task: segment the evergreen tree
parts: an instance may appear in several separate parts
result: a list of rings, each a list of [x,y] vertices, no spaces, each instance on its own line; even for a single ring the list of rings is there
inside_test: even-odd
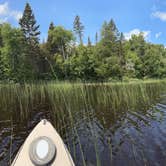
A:
[[[75,17],[74,24],[74,30],[77,35],[78,35],[80,42],[81,46],[83,43],[83,38],[82,40],[84,27],[82,24],[80,20],[80,17],[78,15]]]
[[[123,74],[124,76],[125,66],[125,62],[126,64],[125,59],[125,52],[124,45],[125,39],[123,33],[120,33],[119,42],[119,46],[118,50],[120,61],[121,73],[120,78],[122,81]]]
[[[48,32],[47,45],[46,43],[47,49],[51,55],[51,56],[55,55],[53,54],[56,53],[57,49],[58,48],[54,47],[53,42],[53,38],[52,31],[53,31],[55,27],[53,22],[51,22],[49,28]]]
[[[137,35],[133,35],[130,40],[125,40],[123,33],[119,32],[114,21],[112,19],[108,22],[104,22],[101,33],[101,40],[98,41],[98,33],[95,34],[95,39],[96,45],[93,47],[89,36],[87,46],[83,46],[83,42],[82,40],[84,27],[80,21],[79,16],[76,16],[74,23],[74,30],[80,41],[80,46],[74,46],[74,41],[75,39],[72,31],[66,29],[61,26],[54,26],[53,22],[50,23],[47,41],[39,45],[39,27],[36,22],[33,12],[29,4],[27,3],[24,11],[23,16],[19,21],[21,28],[15,28],[8,24],[4,23],[0,24],[0,80],[26,81],[34,79],[51,79],[55,78],[62,79],[100,80],[111,80],[115,79],[122,80],[122,78],[128,79],[129,78],[165,78],[166,74],[166,50],[164,45],[158,45],[147,42],[144,37],[144,32]]]
[[[88,38],[88,46],[91,46],[92,44],[89,36]]]
[[[99,48],[100,47],[98,51],[99,51],[100,55],[107,57],[112,56],[118,56],[118,46],[119,32],[113,20],[111,19],[108,23],[105,21],[102,27],[101,34],[101,40],[99,44]]]
[[[110,37],[109,36],[108,31],[109,33],[107,21],[104,21],[103,26],[102,24],[101,35],[102,39],[106,39]],[[107,36],[108,36],[108,37],[107,38]]]
[[[27,3],[24,10],[23,15],[19,22],[20,26],[21,26],[21,30],[23,31],[26,41],[31,47],[37,47],[39,43],[39,39],[40,31],[38,31],[39,27],[39,25],[36,25],[36,22],[35,17],[32,10],[30,5],[28,4],[30,3]]]
[[[102,34],[102,39],[107,40],[113,43],[115,43],[117,41],[119,33],[117,28],[112,18],[110,21],[111,22],[106,23],[108,22],[105,21],[102,28],[101,36]]]
[[[120,33],[119,42],[119,49],[118,47],[119,56],[121,60],[121,64],[122,66],[126,63],[124,62],[125,60],[125,54],[124,45],[125,39],[123,33]]]
[[[113,19],[112,18],[108,24],[109,33],[110,37],[109,35],[111,42],[116,42],[118,40],[119,32]]]
[[[6,70],[5,66],[6,68],[4,61],[4,57],[2,55],[3,39],[2,34],[2,25],[0,25],[0,78],[1,80],[5,79],[5,73],[6,75],[5,68]]]
[[[98,41],[98,33],[96,31],[95,38],[95,42],[97,45]]]
[[[49,30],[53,30],[54,28],[55,27],[53,22],[51,22],[49,28]]]
[[[19,22],[22,31],[24,36],[25,53],[26,59],[27,73],[27,77],[31,78],[29,79],[36,77],[38,72],[38,59],[40,54],[39,45],[39,39],[40,31],[37,29],[39,29],[39,25],[36,25],[36,22],[35,17],[32,10],[30,5],[27,3],[24,10],[23,15]]]

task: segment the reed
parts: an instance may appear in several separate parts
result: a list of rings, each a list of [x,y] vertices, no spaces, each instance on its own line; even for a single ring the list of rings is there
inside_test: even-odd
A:
[[[85,84],[79,83],[57,82],[43,82],[36,84],[23,84],[25,85],[14,84],[0,85],[0,94],[1,98],[0,103],[0,112],[11,115],[14,121],[24,121],[29,118],[32,112],[39,112],[42,110],[50,112],[52,121],[55,127],[69,147],[76,162],[77,158],[76,152],[80,152],[83,164],[86,165],[86,150],[82,143],[82,131],[80,126],[83,124],[88,125],[94,148],[96,160],[96,164],[100,166],[100,155],[98,151],[97,141],[98,139],[95,133],[95,128],[93,124],[93,121],[96,117],[105,128],[109,128],[110,124],[122,119],[129,113],[135,117],[142,118],[136,113],[149,108],[160,98],[160,96],[166,92],[166,80],[151,80],[149,81],[143,81],[124,83],[101,83]],[[108,146],[110,149],[110,160],[112,163],[113,153],[111,140],[108,140]],[[135,123],[131,119],[130,123]]]

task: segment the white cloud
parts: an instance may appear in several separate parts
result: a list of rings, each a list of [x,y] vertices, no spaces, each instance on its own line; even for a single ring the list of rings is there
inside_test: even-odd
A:
[[[18,11],[12,11],[10,14],[10,16],[14,18],[18,21],[22,16],[22,12]]]
[[[8,18],[9,17],[3,17],[5,18],[0,18],[0,24],[7,22]]]
[[[0,4],[0,13],[1,17],[2,15],[6,15],[7,14],[9,10],[8,3],[6,2],[2,4]]]
[[[142,32],[145,39],[147,39],[149,36],[151,32],[152,31],[142,31],[139,29],[134,29],[129,32],[125,33],[124,32],[125,39],[128,40],[133,36],[131,35],[137,35],[137,36]]]
[[[18,21],[22,16],[22,12],[20,11],[10,9],[9,6],[8,2],[6,2],[1,4],[0,5],[0,23],[7,22],[9,19],[13,19]]]
[[[156,18],[158,18],[162,21],[166,21],[166,12],[157,11],[153,13],[152,12],[152,16]]]
[[[162,34],[162,32],[159,32],[155,34],[156,39],[158,39]]]

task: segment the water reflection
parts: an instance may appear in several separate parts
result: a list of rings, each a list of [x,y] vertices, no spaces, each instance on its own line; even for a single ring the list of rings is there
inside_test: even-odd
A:
[[[79,157],[76,157],[75,161],[78,165],[82,165],[81,150],[79,146],[79,140],[81,143],[83,152],[85,155],[85,160],[88,165],[97,165],[97,161],[98,159],[101,165],[110,165],[112,162],[112,165],[163,165],[166,161],[166,152],[165,154],[166,146],[166,138],[165,140],[166,132],[166,110],[161,108],[161,104],[151,109],[143,111],[137,112],[129,111],[121,114],[121,116],[116,116],[116,119],[112,118],[112,114],[105,114],[101,115],[100,113],[95,112],[93,119],[82,122],[77,126],[77,131],[79,138],[76,135],[72,141],[70,137],[68,141],[72,153],[76,152]],[[77,147],[72,146],[74,141],[74,145]]]
[[[82,166],[84,162],[87,166],[97,165],[108,166],[112,165],[116,166],[141,165],[157,165],[164,166],[166,162],[166,96],[159,97],[160,92],[155,93],[156,89],[147,87],[146,97],[135,92],[136,87],[133,87],[133,93],[130,92],[130,97],[126,98],[126,93],[129,93],[127,89],[122,95],[121,91],[123,91],[116,86],[116,92],[108,86],[104,88],[89,86],[82,90],[84,91],[79,91],[79,95],[75,92],[70,93],[70,98],[66,98],[68,94],[62,98],[55,96],[56,98],[55,102],[51,102],[47,93],[45,95],[47,100],[38,101],[36,105],[23,120],[17,111],[3,111],[0,117],[0,165],[4,166],[9,165],[12,160],[25,139],[34,127],[41,119],[46,118],[52,122],[54,126],[60,134],[68,147],[77,166]]]

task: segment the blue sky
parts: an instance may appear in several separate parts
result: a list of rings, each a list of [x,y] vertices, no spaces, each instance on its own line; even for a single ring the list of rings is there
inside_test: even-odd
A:
[[[148,41],[155,43],[160,43],[166,45],[166,1],[162,0],[104,0],[100,1],[94,0],[86,0],[82,1],[76,0],[7,0],[0,0],[0,22],[10,22],[14,26],[18,26],[17,20],[19,19],[24,9],[25,3],[29,2],[35,14],[36,19],[38,24],[40,24],[41,39],[46,38],[49,24],[52,20],[55,25],[61,25],[68,29],[72,29],[74,17],[78,14],[81,18],[81,20],[85,27],[84,38],[85,44],[89,35],[93,42],[96,34],[95,33],[100,31],[102,25],[105,20],[109,21],[112,17],[115,21],[117,26],[120,31],[124,32],[126,39],[130,38],[131,34],[137,34],[141,31],[143,31],[145,36]]]

